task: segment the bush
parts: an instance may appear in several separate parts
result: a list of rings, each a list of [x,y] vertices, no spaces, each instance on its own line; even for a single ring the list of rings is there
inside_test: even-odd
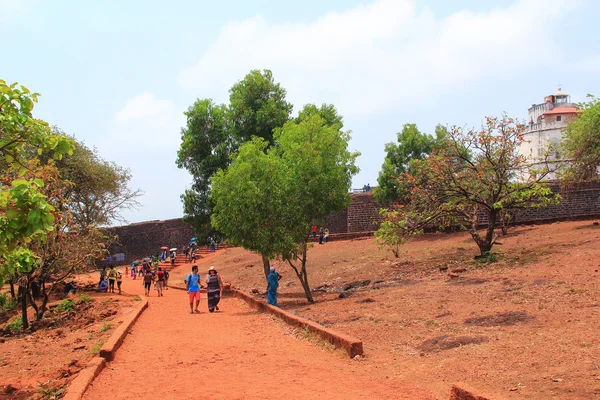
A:
[[[16,334],[22,330],[22,320],[21,316],[16,316],[12,321],[7,324],[5,328],[9,330],[12,334]]]
[[[0,293],[0,308],[2,308],[7,311],[14,310],[17,306],[17,299],[15,299],[11,297],[6,293]]]
[[[74,308],[74,303],[69,299],[64,299],[56,308],[56,310],[60,312],[65,312],[72,311]]]
[[[84,303],[82,304],[88,305],[91,303],[92,299],[92,298],[90,295],[86,294],[81,294],[78,299],[77,302],[79,304]]]

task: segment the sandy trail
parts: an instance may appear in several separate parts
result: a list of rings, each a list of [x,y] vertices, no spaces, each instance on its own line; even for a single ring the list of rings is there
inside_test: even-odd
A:
[[[397,381],[378,378],[372,366],[348,359],[340,353],[321,349],[313,344],[286,334],[287,328],[266,315],[255,312],[239,299],[226,298],[220,303],[221,312],[208,314],[205,297],[200,304],[202,314],[190,314],[186,291],[171,289],[159,298],[154,290],[149,299],[149,307],[140,318],[117,353],[116,357],[94,382],[83,398],[88,399],[130,399],[145,398],[177,399],[188,398],[219,399],[283,399],[435,399],[430,394]],[[123,288],[125,293],[143,295],[142,282],[125,278]]]

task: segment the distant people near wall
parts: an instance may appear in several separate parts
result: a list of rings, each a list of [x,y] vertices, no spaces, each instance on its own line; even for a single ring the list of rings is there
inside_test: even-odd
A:
[[[313,238],[316,238],[317,232],[317,226],[315,225],[313,225],[311,229],[312,234]]]
[[[166,250],[163,250],[161,256],[161,261],[163,261],[163,263],[166,259]]]
[[[171,266],[174,266],[175,264],[176,253],[174,252],[175,251],[171,252],[170,258],[171,262]]]
[[[370,192],[371,190],[370,184],[369,182],[366,186],[366,192]]]
[[[107,260],[108,264],[109,265],[107,266],[112,267],[114,263],[114,259],[112,255],[110,253]]]
[[[187,262],[189,258],[189,254],[190,250],[187,246],[184,246],[183,251],[185,258],[185,262]]]
[[[328,228],[325,228],[324,235],[323,239],[325,243],[327,243],[329,234],[329,232]]]
[[[322,226],[319,230],[319,244],[323,244],[324,233],[324,229]]]

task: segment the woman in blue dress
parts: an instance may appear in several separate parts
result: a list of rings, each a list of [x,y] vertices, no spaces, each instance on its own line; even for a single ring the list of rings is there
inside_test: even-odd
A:
[[[277,298],[277,289],[279,285],[279,280],[281,279],[281,275],[277,273],[274,266],[270,267],[270,272],[267,277],[268,287],[268,303],[274,306],[278,307]]]

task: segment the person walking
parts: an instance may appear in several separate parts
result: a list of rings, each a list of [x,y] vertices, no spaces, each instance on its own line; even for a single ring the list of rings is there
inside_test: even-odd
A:
[[[275,268],[273,265],[270,269],[270,272],[267,278],[268,286],[268,303],[274,306],[278,307],[277,298],[277,291],[279,284],[279,280],[281,279],[281,275],[277,273]]]
[[[222,296],[223,284],[221,277],[212,265],[209,270],[206,278],[206,282],[208,302],[208,309],[211,313],[219,309],[218,304]]]
[[[201,279],[198,273],[198,266],[194,265],[192,268],[192,272],[187,276],[185,281],[186,285],[186,290],[189,295],[190,309],[190,313],[200,313],[199,309],[200,297]],[[194,300],[195,302],[195,309],[194,306]]]
[[[163,296],[162,289],[163,291],[164,279],[164,272],[161,267],[158,267],[158,271],[156,273],[156,281],[155,283],[157,292],[159,297]]]
[[[324,229],[322,226],[319,231],[319,244],[323,244],[324,233]]]
[[[121,288],[123,277],[122,271],[121,270],[117,270],[116,281],[118,289],[118,294],[121,294]]]
[[[174,266],[175,264],[176,253],[174,251],[172,252],[171,252],[170,256],[171,266]]]
[[[151,289],[153,279],[153,275],[149,268],[144,268],[143,277],[143,285],[145,289],[145,295],[149,297]]]
[[[114,266],[111,266],[109,272],[108,271],[109,288],[109,292],[111,293],[115,293],[115,284],[117,276],[117,272],[115,271]]]
[[[163,288],[164,290],[168,290],[168,288],[169,272],[165,267],[164,272],[164,281]]]

